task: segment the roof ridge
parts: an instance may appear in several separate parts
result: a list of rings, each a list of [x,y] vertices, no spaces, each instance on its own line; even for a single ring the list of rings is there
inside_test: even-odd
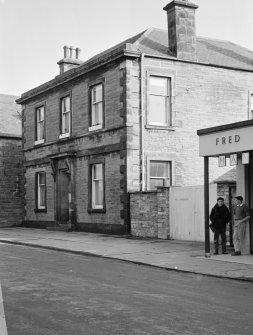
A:
[[[149,33],[155,29],[157,28],[149,27],[151,28],[146,28],[148,29],[144,30],[142,34],[133,44],[138,45],[139,45],[144,38],[148,35],[151,34]]]
[[[218,41],[222,42],[231,43],[229,40],[225,40],[216,38],[206,37],[201,36],[197,36],[196,35],[197,39],[202,39],[214,41]]]

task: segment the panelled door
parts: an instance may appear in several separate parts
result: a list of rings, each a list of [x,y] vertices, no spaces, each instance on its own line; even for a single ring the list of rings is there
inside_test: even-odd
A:
[[[61,170],[59,172],[59,176],[58,195],[58,215],[59,223],[62,224],[67,224],[67,223],[69,219],[69,187],[70,181],[69,174],[65,172],[67,171]]]

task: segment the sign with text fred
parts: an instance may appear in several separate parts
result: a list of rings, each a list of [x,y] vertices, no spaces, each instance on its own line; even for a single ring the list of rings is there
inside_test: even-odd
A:
[[[229,130],[219,131],[208,134],[201,135],[199,138],[199,152],[200,156],[214,156],[240,152],[253,150],[253,125],[248,127],[240,128]]]

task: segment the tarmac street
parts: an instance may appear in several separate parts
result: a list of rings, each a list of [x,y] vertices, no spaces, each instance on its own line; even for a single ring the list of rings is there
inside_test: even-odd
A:
[[[0,247],[1,258],[0,270],[8,335],[67,335],[71,334],[80,335],[163,335],[167,334],[176,335],[180,334],[195,335],[252,335],[253,324],[252,315],[252,306],[253,284],[248,281],[235,280],[167,270],[163,268],[151,267],[118,260],[81,254],[61,252],[55,250],[36,248],[32,248],[28,246],[3,243]]]
[[[209,258],[204,258],[204,243],[197,242],[166,240],[136,239],[125,236],[116,236],[79,232],[69,232],[53,231],[42,229],[16,228],[4,228],[0,229],[0,242],[4,243],[25,245],[33,247],[49,249],[87,255],[92,255],[142,264],[178,271],[228,278],[253,281],[253,255],[245,255],[234,257],[230,254],[226,255],[213,255]]]

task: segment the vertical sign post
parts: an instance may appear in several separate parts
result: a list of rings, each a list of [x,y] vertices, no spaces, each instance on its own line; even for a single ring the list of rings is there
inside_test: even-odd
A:
[[[210,257],[210,241],[209,222],[209,158],[210,157],[206,156],[204,158],[204,206],[205,226],[205,257]]]

